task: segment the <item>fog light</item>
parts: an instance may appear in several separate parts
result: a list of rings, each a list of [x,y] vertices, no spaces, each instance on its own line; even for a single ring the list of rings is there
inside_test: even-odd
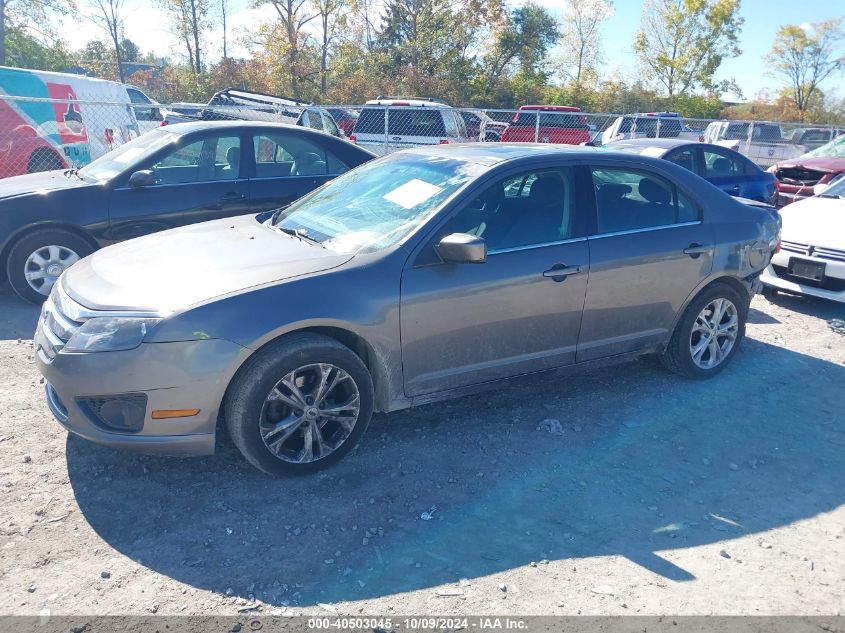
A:
[[[146,394],[139,393],[110,396],[95,396],[77,399],[79,406],[95,424],[113,431],[126,432],[136,432],[142,429],[146,412],[147,398]]]

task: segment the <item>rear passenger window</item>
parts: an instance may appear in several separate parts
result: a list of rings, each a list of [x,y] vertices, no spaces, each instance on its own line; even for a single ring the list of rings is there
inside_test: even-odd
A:
[[[672,225],[682,222],[695,221],[699,219],[698,209],[693,202],[684,196],[679,196],[672,184],[657,175],[624,169],[604,168],[591,170],[595,191],[597,215],[597,234],[603,234]]]
[[[727,154],[710,150],[703,150],[705,173],[705,178],[734,177],[745,173],[745,165],[741,160]]]
[[[685,150],[673,153],[667,156],[666,155],[666,160],[695,173],[694,149],[685,149]]]
[[[385,116],[386,108],[371,108],[363,108],[355,124],[353,133],[357,135],[364,134],[374,134],[385,135]]]
[[[316,176],[341,174],[348,170],[348,166],[321,146],[299,136],[283,134],[264,134],[254,136],[255,178],[274,178],[296,176]]]

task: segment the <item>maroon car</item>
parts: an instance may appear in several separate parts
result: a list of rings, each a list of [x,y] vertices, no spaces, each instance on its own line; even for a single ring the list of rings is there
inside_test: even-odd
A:
[[[818,184],[826,184],[836,176],[845,172],[845,158],[832,156],[804,156],[787,160],[776,164],[769,169],[775,176],[777,180],[778,203],[779,207],[804,198],[814,196],[814,186]]]
[[[347,108],[329,107],[327,109],[337,125],[346,136],[350,137],[359,115],[356,111]]]

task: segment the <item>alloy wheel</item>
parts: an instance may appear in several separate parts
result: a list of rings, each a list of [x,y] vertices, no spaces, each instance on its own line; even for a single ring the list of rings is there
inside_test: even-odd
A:
[[[79,255],[71,249],[58,245],[46,245],[32,252],[27,259],[24,266],[24,273],[26,281],[31,288],[43,296],[48,296],[55,282],[66,269],[80,259]]]
[[[300,367],[289,373],[276,383],[264,401],[260,414],[259,429],[264,444],[277,458],[286,462],[301,464],[320,460],[336,450],[349,438],[358,420],[360,408],[360,395],[357,384],[346,371],[332,364],[318,363]]]
[[[700,369],[712,369],[722,363],[730,353],[735,344],[739,330],[739,318],[737,308],[730,300],[723,298],[716,298],[707,304],[699,314],[694,322],[690,338],[690,353],[693,361]]]

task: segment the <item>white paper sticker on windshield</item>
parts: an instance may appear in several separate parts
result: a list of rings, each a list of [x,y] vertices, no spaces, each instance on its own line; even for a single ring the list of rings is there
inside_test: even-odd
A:
[[[654,157],[658,158],[662,156],[665,151],[665,148],[653,147],[648,147],[642,151],[641,154],[647,156]]]
[[[399,205],[406,209],[410,209],[429,199],[441,191],[442,188],[418,179],[413,179],[383,196],[384,199]]]
[[[132,161],[144,152],[146,148],[128,148],[121,154],[113,159],[113,161],[122,164],[126,164]]]

